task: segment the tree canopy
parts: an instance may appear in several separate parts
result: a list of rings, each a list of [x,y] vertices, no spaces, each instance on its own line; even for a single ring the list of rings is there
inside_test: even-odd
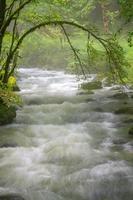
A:
[[[75,30],[79,29],[81,31],[85,32],[86,36],[86,50],[90,64],[94,58],[93,54],[97,51],[95,46],[92,41],[97,41],[101,47],[107,62],[106,66],[107,66],[108,75],[112,77],[115,81],[119,79],[123,83],[123,79],[126,75],[126,71],[125,68],[129,67],[129,64],[125,58],[124,50],[120,45],[117,38],[117,33],[112,32],[108,26],[110,22],[115,16],[116,10],[126,21],[131,22],[132,18],[133,9],[132,5],[131,0],[126,1],[122,0],[118,0],[117,4],[113,4],[108,0],[90,0],[92,1],[82,0],[75,1],[55,0],[46,1],[38,0],[0,0],[0,64],[1,68],[0,70],[2,83],[7,83],[9,78],[14,74],[14,71],[17,65],[17,60],[19,56],[19,52],[20,46],[25,38],[31,33],[42,27],[44,32],[47,32],[48,26],[51,26],[51,30],[54,32],[56,25],[58,29],[57,35],[64,34],[68,43],[70,47],[73,52],[74,56],[80,67],[83,74],[87,74],[85,68],[88,68],[88,65],[83,63],[82,59],[80,57],[80,51],[73,46],[70,35]],[[102,17],[105,28],[105,31],[99,31],[98,27],[93,25],[91,22],[91,19],[96,18],[91,14],[99,11]],[[130,30],[128,40],[131,46],[132,33]],[[111,10],[113,5],[115,5],[115,9]]]

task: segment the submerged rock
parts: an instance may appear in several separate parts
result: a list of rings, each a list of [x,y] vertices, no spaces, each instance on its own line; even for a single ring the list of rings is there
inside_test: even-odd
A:
[[[133,135],[133,127],[131,127],[128,132],[128,134]]]
[[[24,200],[24,198],[18,195],[8,194],[6,195],[0,195],[0,200]]]
[[[114,141],[113,139],[113,144],[118,145],[122,145],[128,142],[123,139],[115,139]]]
[[[12,106],[9,107],[3,104],[0,104],[0,125],[3,125],[11,123],[16,116],[16,108]]]
[[[128,98],[128,94],[126,93],[118,92],[120,93],[117,93],[111,96],[109,96],[109,98],[122,99],[127,99]]]
[[[81,91],[76,94],[78,95],[83,95],[94,94],[94,92],[92,91]]]
[[[0,144],[0,148],[12,148],[17,147],[17,144],[13,143],[5,143],[1,145]]]
[[[132,116],[133,112],[133,107],[123,107],[118,109],[113,113],[118,114],[131,114]]]
[[[104,112],[102,108],[98,107],[97,107],[93,109],[95,112]]]
[[[123,123],[133,123],[133,118],[129,118],[125,120],[124,119]]]
[[[96,100],[92,98],[88,98],[84,101],[89,102],[95,101]]]

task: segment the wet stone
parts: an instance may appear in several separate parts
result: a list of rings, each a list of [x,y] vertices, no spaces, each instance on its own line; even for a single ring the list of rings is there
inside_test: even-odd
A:
[[[5,144],[1,144],[0,147],[1,148],[14,148],[18,146],[17,144],[13,143],[3,143]]]
[[[95,101],[95,99],[89,98],[88,98],[84,101],[88,102]]]
[[[128,94],[124,93],[117,93],[111,96],[109,96],[109,98],[122,99],[127,99],[128,98]]]
[[[7,195],[0,195],[0,200],[26,200],[24,198],[18,195],[16,195],[10,194],[12,195],[9,194]]]
[[[82,92],[78,92],[77,95],[83,95],[94,94],[94,92],[92,91],[86,91],[88,92],[84,91],[80,91]]]
[[[18,85],[16,85],[13,87],[13,91],[20,91],[20,89]]]
[[[104,112],[102,108],[97,107],[93,109],[95,110],[93,111],[98,112]]]
[[[133,127],[131,127],[128,132],[129,135],[133,135]]]
[[[122,139],[115,139],[117,140],[113,140],[113,144],[118,145],[122,145],[128,142]]]
[[[131,114],[132,116],[133,112],[133,107],[124,107],[117,109],[115,112],[115,114]]]
[[[125,120],[124,119],[123,123],[133,123],[133,118],[130,118]]]

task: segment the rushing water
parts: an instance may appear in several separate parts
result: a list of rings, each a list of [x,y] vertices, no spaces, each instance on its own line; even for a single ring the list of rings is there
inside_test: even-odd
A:
[[[20,76],[19,84],[21,88],[21,95],[24,101],[24,106],[17,111],[17,117],[12,125],[0,127],[0,144],[2,148],[0,148],[0,195],[15,194],[22,197],[26,200],[132,200],[133,196],[133,144],[130,136],[128,136],[128,130],[132,116],[128,115],[116,115],[112,112],[125,103],[132,104],[131,100],[118,100],[108,97],[116,92],[110,88],[106,88],[95,91],[93,95],[81,94],[78,89],[78,83],[75,76],[53,71],[46,71],[37,69],[20,69]],[[125,123],[128,118],[129,123]]]

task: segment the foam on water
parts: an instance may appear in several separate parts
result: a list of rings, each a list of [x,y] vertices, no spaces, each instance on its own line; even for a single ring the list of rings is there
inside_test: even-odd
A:
[[[89,95],[77,95],[79,86],[82,81],[78,82],[74,75],[65,74],[64,72],[46,71],[38,68],[28,69],[21,68],[19,82],[21,88],[21,92],[24,102],[24,106],[17,111],[17,117],[11,125],[0,127],[0,155],[0,195],[7,194],[16,194],[21,196],[26,200],[105,200],[131,200],[133,193],[132,189],[133,185],[132,152],[132,144],[126,136],[122,135],[116,125],[122,119],[110,112],[110,108],[114,103],[113,99],[110,106],[106,105],[111,102],[105,96],[111,93],[110,87],[98,91],[91,95],[94,100],[90,102],[87,101]],[[121,144],[117,142],[113,143],[114,138],[121,138],[127,141]],[[90,79],[94,79],[94,74]],[[118,152],[118,146],[121,147]]]

